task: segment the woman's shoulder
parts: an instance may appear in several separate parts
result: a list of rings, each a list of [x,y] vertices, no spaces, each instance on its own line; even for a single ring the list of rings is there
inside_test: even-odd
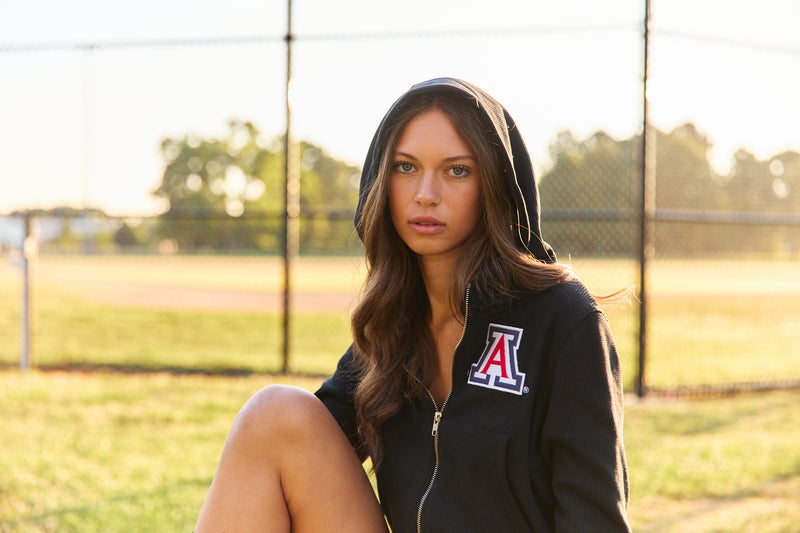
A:
[[[565,332],[570,330],[577,324],[589,316],[601,313],[599,305],[592,294],[580,279],[574,276],[561,283],[545,290],[523,289],[508,309],[510,315],[532,327],[549,329],[554,332],[559,331]]]
[[[593,295],[580,279],[573,275],[563,282],[546,289],[540,289],[524,287],[519,288],[511,294],[500,297],[488,295],[479,291],[476,295],[474,308],[484,312],[491,317],[502,315],[525,316],[541,324],[550,323],[554,321],[564,324],[574,323],[588,315],[599,311],[599,306]]]
[[[523,289],[520,293],[520,304],[543,305],[558,311],[582,314],[595,311],[599,309],[596,299],[582,281],[576,275],[571,275],[567,280],[545,290]]]

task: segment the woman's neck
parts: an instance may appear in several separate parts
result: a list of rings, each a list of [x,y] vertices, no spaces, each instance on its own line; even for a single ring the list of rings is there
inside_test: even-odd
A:
[[[421,273],[426,290],[431,309],[433,326],[449,319],[452,315],[447,295],[450,278],[454,262],[450,261],[436,261],[425,258],[420,258],[419,265]]]
[[[448,297],[448,288],[454,262],[445,262],[420,259],[420,268],[427,293],[431,312],[429,326],[436,350],[436,372],[432,381],[428,386],[435,399],[437,405],[442,406],[452,386],[452,364],[455,350],[462,333],[463,326],[453,313]]]

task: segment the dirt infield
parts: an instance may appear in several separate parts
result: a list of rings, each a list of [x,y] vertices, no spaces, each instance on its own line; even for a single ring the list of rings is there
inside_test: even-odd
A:
[[[97,304],[150,308],[234,311],[278,312],[283,309],[283,280],[282,263],[275,258],[181,257],[171,258],[151,257],[83,258],[46,258],[37,262],[31,272],[33,293],[44,291]],[[348,313],[356,298],[360,281],[351,258],[337,258],[323,261],[310,260],[298,263],[293,274],[292,309],[299,311]],[[18,269],[6,262],[1,269],[0,276],[14,284],[13,278],[18,277]]]
[[[73,285],[68,289],[91,303],[149,308],[233,311],[250,311],[277,312],[283,309],[283,293],[268,291],[251,291],[141,285],[124,285],[116,286],[107,284],[101,288],[94,284],[90,291],[80,289],[78,285]],[[336,293],[318,294],[295,292],[291,296],[290,306],[297,311],[318,312],[348,312],[355,299],[355,294]]]
[[[243,291],[216,289],[196,289],[185,287],[164,287],[141,285],[109,286],[99,287],[94,284],[91,291],[81,290],[74,284],[70,289],[87,301],[100,304],[140,307],[147,308],[212,310],[217,311],[254,311],[275,312],[283,310],[283,293],[267,291]],[[339,311],[346,312],[350,309],[355,298],[354,294],[313,294],[300,292],[292,294],[290,304],[293,309],[300,311]]]

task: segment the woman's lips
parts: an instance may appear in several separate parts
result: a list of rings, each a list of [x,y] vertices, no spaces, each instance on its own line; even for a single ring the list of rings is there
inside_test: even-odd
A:
[[[435,217],[429,216],[420,216],[410,219],[408,223],[410,228],[418,234],[427,235],[431,235],[439,233],[445,229],[445,223]]]

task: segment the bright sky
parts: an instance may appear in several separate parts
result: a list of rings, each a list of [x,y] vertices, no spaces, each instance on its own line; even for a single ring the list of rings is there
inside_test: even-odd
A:
[[[284,103],[286,3],[282,0],[140,0],[122,3],[105,0],[0,0],[0,214],[31,207],[91,205],[122,215],[152,213],[159,209],[150,192],[159,185],[164,166],[158,146],[164,137],[223,135],[229,119],[252,120],[269,138],[282,133],[285,124]],[[498,98],[517,120],[541,175],[548,165],[548,146],[559,131],[568,129],[582,139],[600,128],[621,139],[641,131],[641,60],[640,25],[644,0],[483,0],[406,0],[400,4],[367,0],[294,0],[293,129],[296,137],[311,140],[337,156],[359,165],[381,116],[396,97],[416,81],[447,74],[470,80]],[[787,149],[800,150],[800,3],[795,0],[652,0],[651,116],[655,125],[666,130],[691,120],[713,140],[715,165],[724,170],[736,148],[745,147],[763,159]],[[31,49],[34,45],[86,45],[267,36],[268,41],[243,45],[101,47],[89,52],[72,47]],[[404,33],[422,36],[416,39],[395,38]]]

